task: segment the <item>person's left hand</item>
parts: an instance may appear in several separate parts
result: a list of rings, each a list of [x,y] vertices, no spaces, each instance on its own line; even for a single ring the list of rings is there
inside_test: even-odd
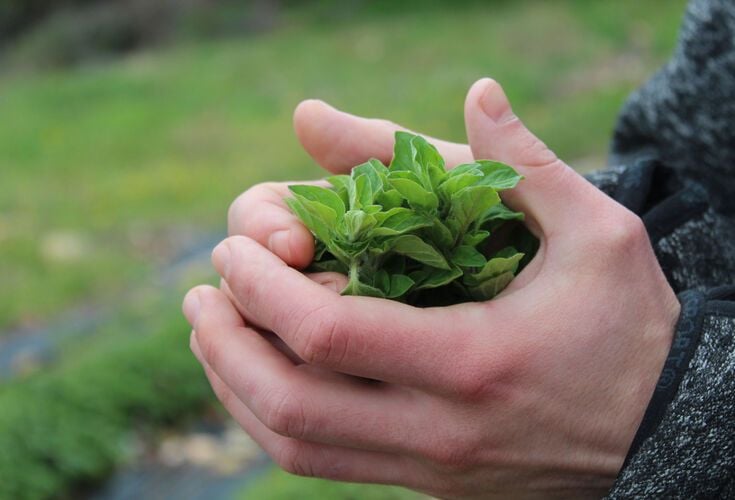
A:
[[[514,164],[527,178],[507,202],[528,214],[529,226],[542,241],[538,254],[504,293],[490,302],[418,309],[397,302],[364,297],[344,297],[306,277],[257,241],[263,236],[229,238],[215,249],[213,260],[237,307],[219,289],[198,287],[185,298],[184,311],[193,326],[192,347],[221,402],[253,438],[285,469],[297,474],[352,481],[398,484],[443,497],[482,498],[586,497],[603,495],[617,475],[654,387],[669,348],[679,306],[659,267],[640,220],[574,173],[521,125],[496,82],[481,80],[469,91],[465,113],[470,143],[476,157],[490,157]],[[273,332],[305,362],[294,362],[269,343],[257,328]],[[502,148],[521,152],[515,158],[504,158]]]

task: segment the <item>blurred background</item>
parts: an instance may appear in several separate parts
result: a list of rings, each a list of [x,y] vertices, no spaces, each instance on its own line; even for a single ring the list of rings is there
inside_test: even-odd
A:
[[[225,234],[227,207],[238,194],[259,181],[314,178],[323,175],[295,141],[290,115],[298,101],[315,96],[356,114],[387,118],[424,133],[463,142],[462,106],[465,93],[474,80],[490,75],[502,83],[520,117],[566,161],[582,172],[603,167],[615,115],[628,93],[646,79],[670,55],[684,8],[685,0],[560,1],[220,0],[0,0],[0,499],[83,498],[106,499],[162,499],[421,498],[403,489],[340,484],[280,474],[216,403],[188,347],[189,330],[179,311],[183,292],[194,283],[217,282],[209,264],[209,251]]]

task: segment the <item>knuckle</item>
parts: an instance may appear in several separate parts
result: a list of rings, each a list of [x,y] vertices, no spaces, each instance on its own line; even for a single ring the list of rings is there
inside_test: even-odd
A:
[[[275,433],[288,437],[299,439],[304,437],[306,429],[306,421],[303,401],[294,395],[292,391],[288,391],[278,393],[274,391],[266,400],[264,406],[264,424]]]
[[[452,396],[461,403],[474,404],[490,400],[497,401],[509,401],[512,397],[513,382],[523,375],[524,367],[524,355],[522,349],[504,349],[502,356],[494,356],[490,359],[473,359],[466,355],[463,370],[454,370],[451,378],[452,382],[451,386]]]
[[[399,130],[403,130],[402,129],[399,125],[394,122],[390,120],[379,118],[375,118],[374,121],[377,124],[381,127],[391,131]]]
[[[644,224],[640,218],[626,209],[618,209],[612,215],[607,218],[607,223],[603,225],[603,232],[602,239],[607,247],[616,253],[622,251],[637,248],[643,243],[648,243],[648,237]]]
[[[285,471],[291,474],[304,477],[316,477],[316,471],[305,452],[304,444],[294,441],[289,441],[280,447],[274,459],[277,464]]]
[[[250,244],[249,239],[242,237],[231,237],[224,241],[229,242],[229,247],[232,253],[229,263],[229,267],[225,277],[227,284],[237,300],[246,309],[250,306],[251,302],[263,280],[253,276],[253,269],[246,267],[246,259],[241,257],[248,254],[243,247]]]
[[[336,310],[329,306],[324,306],[309,312],[300,322],[296,334],[301,348],[299,354],[306,362],[312,364],[339,365],[347,349],[347,338],[342,327],[342,323],[339,319]]]
[[[454,391],[461,401],[474,402],[484,400],[487,395],[492,392],[493,382],[486,377],[485,375],[474,370],[464,370],[456,376]]]
[[[274,182],[264,182],[255,185],[238,196],[230,205],[228,209],[228,235],[247,235],[250,230],[248,220],[254,203],[258,201],[273,198],[281,199],[278,193],[278,183]]]

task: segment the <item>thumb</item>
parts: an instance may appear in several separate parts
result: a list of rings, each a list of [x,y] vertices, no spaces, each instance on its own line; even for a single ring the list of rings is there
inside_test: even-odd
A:
[[[352,168],[374,157],[386,164],[390,163],[393,153],[395,132],[406,128],[386,120],[359,117],[339,110],[319,100],[310,99],[300,103],[294,111],[293,122],[296,135],[304,148],[318,164],[333,173],[348,173]],[[448,167],[472,161],[472,155],[467,145],[454,143],[426,136],[427,140],[436,146],[444,158]]]
[[[559,159],[544,143],[531,133],[514,113],[502,88],[497,82],[488,77],[476,82],[469,91],[465,103],[465,120],[469,143],[475,159],[489,159],[508,163],[519,171],[526,178],[514,189],[503,193],[503,200],[514,209],[526,213],[530,226],[540,225],[543,233],[565,221],[574,213],[573,203],[588,195],[594,195],[594,187]]]

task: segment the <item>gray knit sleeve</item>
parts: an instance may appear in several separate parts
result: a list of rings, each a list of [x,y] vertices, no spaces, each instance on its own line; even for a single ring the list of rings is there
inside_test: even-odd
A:
[[[660,406],[650,405],[646,416],[657,413],[646,438],[634,444],[634,449],[607,498],[614,499],[641,498],[652,499],[724,499],[735,498],[735,287],[714,289],[708,293],[689,292],[681,296],[683,313],[678,326],[672,349],[655,392],[674,396],[668,401],[662,401]],[[676,374],[683,374],[679,381]]]
[[[654,157],[666,164],[681,171],[684,177],[695,180],[704,185],[711,197],[712,204],[721,212],[735,214],[735,133],[735,0],[692,0],[689,5],[682,26],[678,45],[673,58],[654,77],[631,96],[623,107],[613,138],[609,164],[614,165],[630,165],[642,157]]]

